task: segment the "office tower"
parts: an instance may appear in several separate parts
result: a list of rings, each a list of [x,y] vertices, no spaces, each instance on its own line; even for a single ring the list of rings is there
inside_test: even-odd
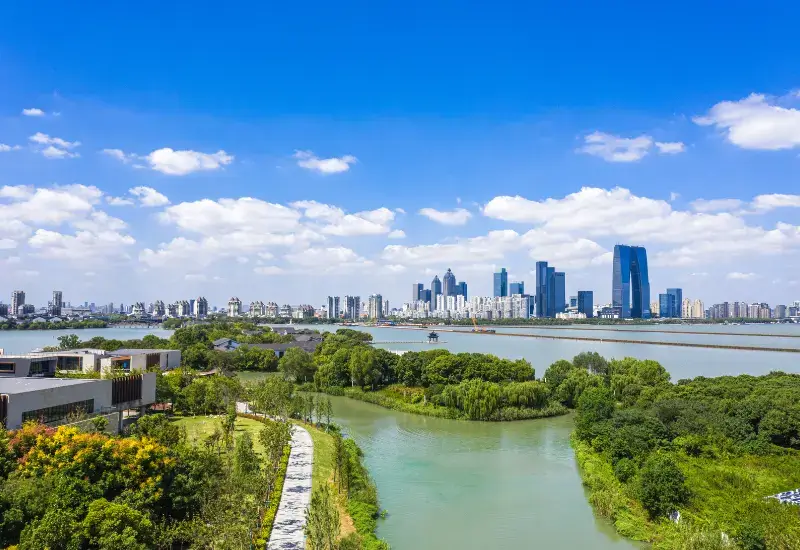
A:
[[[112,302],[110,302],[107,307],[108,314],[112,314],[115,312],[114,307],[114,303]]]
[[[774,313],[773,317],[777,319],[782,319],[786,318],[787,307],[784,305],[776,305],[774,309]]]
[[[228,302],[228,317],[237,317],[241,315],[242,308],[242,304],[241,300],[237,297],[232,297]]]
[[[431,310],[435,310],[437,302],[437,296],[442,295],[442,285],[437,274],[434,278],[431,283],[431,295],[430,299],[431,303]]]
[[[21,290],[16,290],[12,292],[10,315],[17,316],[21,307],[25,304],[25,292]]]
[[[411,302],[420,301],[423,299],[424,288],[424,284],[420,283],[414,283],[412,286],[412,295]]]
[[[388,318],[390,314],[390,310],[389,301],[384,299],[383,304],[383,314],[384,318]]]
[[[442,280],[442,295],[446,297],[456,295],[456,278],[449,267]]]
[[[0,317],[3,317],[8,316],[8,310],[9,306],[6,304],[0,303]]]
[[[551,290],[553,297],[551,301],[554,307],[549,312],[549,317],[555,317],[555,314],[564,312],[566,307],[565,278],[565,273],[553,271],[552,276],[552,285]]]
[[[577,308],[577,304],[578,298],[577,296],[570,296],[569,299],[569,307],[572,308]]]
[[[535,264],[536,283],[535,292],[535,312],[537,317],[547,317],[547,293],[548,263],[545,261],[540,261]]]
[[[56,316],[60,316],[63,303],[62,296],[62,291],[53,291],[53,296],[51,305],[50,310],[50,314]]]
[[[196,318],[200,318],[208,316],[208,302],[206,298],[201,296],[196,299],[194,305],[193,314]]]
[[[420,301],[430,303],[431,301],[431,291],[430,289],[426,289],[421,291],[420,297]]]
[[[658,316],[662,318],[669,318],[673,317],[674,310],[676,309],[675,298],[674,294],[663,293],[659,294],[658,307]],[[653,305],[651,305],[651,313],[655,313],[653,311]]]
[[[593,291],[578,291],[578,293],[576,301],[576,305],[579,313],[584,313],[587,318],[592,318],[594,313],[593,300]]]
[[[463,296],[465,301],[468,297],[468,290],[467,283],[463,281],[456,285],[456,296]]]
[[[340,297],[338,296],[332,297],[328,295],[327,301],[328,317],[331,319],[338,319],[340,315]]]
[[[193,313],[195,309],[195,299],[190,299],[189,302],[189,306],[190,316],[194,314]]]
[[[650,314],[649,308],[650,300],[650,291],[646,252],[645,247],[622,245],[615,245],[614,252],[612,282],[612,306],[620,309],[620,318],[648,318]]]
[[[678,318],[682,315],[680,310],[683,300],[682,293],[682,289],[678,288],[667,288],[666,293],[672,297],[669,301],[670,306],[669,315],[665,315],[663,309],[660,313],[661,318],[662,317]]]
[[[509,283],[508,288],[508,294],[509,296],[525,294],[524,284],[523,280],[518,282],[513,282]]]
[[[493,297],[504,297],[509,296],[508,280],[508,276],[507,272],[505,268],[501,268],[499,272],[494,273],[493,278]]]
[[[371,319],[381,319],[383,316],[383,311],[382,296],[379,294],[371,294],[368,299],[368,317]]]

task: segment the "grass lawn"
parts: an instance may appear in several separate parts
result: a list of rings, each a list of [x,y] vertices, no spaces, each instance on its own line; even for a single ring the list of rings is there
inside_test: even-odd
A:
[[[248,371],[237,371],[236,375],[242,383],[252,383],[257,382],[266,378],[274,376],[282,376],[282,373],[278,372],[270,372]]]
[[[193,442],[198,443],[210,435],[221,422],[222,416],[194,416],[179,418],[173,421],[186,429],[188,439]],[[247,418],[237,417],[235,428],[235,437],[246,431],[250,433],[253,443],[254,448],[257,452],[262,453],[263,447],[259,441],[258,434],[262,426],[261,422]]]

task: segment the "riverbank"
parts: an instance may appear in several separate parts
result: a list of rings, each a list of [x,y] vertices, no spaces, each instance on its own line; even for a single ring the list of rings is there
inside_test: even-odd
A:
[[[313,457],[312,489],[314,493],[326,486],[333,494],[339,518],[339,540],[343,547],[348,548],[370,550],[388,550],[390,545],[376,536],[377,521],[380,516],[376,488],[363,462],[363,453],[353,439],[342,439],[340,434],[324,431],[313,425],[304,422],[294,421],[299,425],[306,429],[312,438],[314,450]]]
[[[537,409],[533,408],[507,407],[500,409],[496,418],[473,419],[466,413],[455,408],[441,406],[424,400],[424,388],[411,388],[395,385],[380,390],[368,392],[360,388],[329,388],[322,392],[335,396],[341,396],[376,405],[389,409],[407,413],[453,420],[473,420],[496,421],[528,420],[558,416],[566,414],[570,411],[558,403],[551,403],[544,407]]]

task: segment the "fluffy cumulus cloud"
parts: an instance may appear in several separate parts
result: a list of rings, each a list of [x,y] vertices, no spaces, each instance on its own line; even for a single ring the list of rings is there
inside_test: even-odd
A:
[[[395,212],[387,208],[383,207],[374,210],[358,212],[350,214],[338,207],[314,201],[298,201],[290,204],[290,206],[303,212],[304,217],[315,222],[319,226],[318,229],[322,234],[343,237],[351,236],[388,234],[392,232],[391,225],[395,218]]]
[[[695,123],[705,126],[712,126],[721,131],[729,142],[744,149],[769,150],[791,149],[800,146],[800,110],[789,106],[780,105],[778,99],[772,99],[762,94],[753,94],[737,101],[723,101],[713,106],[707,114],[693,119]]]
[[[776,194],[767,194],[757,196],[753,199],[751,206],[755,211],[764,212],[779,208],[792,207],[800,207],[800,195]]]
[[[22,115],[32,117],[41,117],[45,115],[45,113],[42,109],[36,108],[26,108],[22,110]]]
[[[21,149],[21,146],[17,145],[10,145],[2,143],[0,143],[0,153],[7,152],[16,151]]]
[[[650,135],[643,135],[632,138],[626,138],[602,132],[595,132],[584,136],[584,145],[577,151],[599,157],[609,162],[618,162],[622,163],[639,161],[644,157],[655,147],[658,153],[672,155],[685,152],[685,145],[681,142],[656,142]]]
[[[454,226],[466,224],[472,216],[471,212],[463,208],[458,208],[451,211],[441,211],[431,208],[422,208],[419,212],[420,215],[424,216],[433,221],[440,224]]]
[[[306,270],[313,270],[329,272],[332,271],[348,271],[366,267],[373,266],[373,262],[368,260],[349,248],[342,246],[335,247],[314,247],[285,255],[285,260],[294,266]]]
[[[233,162],[234,157],[223,150],[212,153],[204,153],[191,150],[174,150],[170,148],[162,148],[145,155],[138,155],[134,153],[127,153],[120,149],[103,149],[101,152],[125,164],[129,164],[136,168],[149,168],[167,175],[182,176],[197,172],[218,170]]]
[[[35,150],[47,158],[54,159],[74,158],[80,155],[74,151],[80,144],[78,141],[72,142],[56,137],[52,137],[47,134],[39,132],[29,137],[29,138]]]
[[[710,212],[729,211],[738,209],[742,207],[743,201],[736,199],[698,199],[691,202],[690,205],[693,210],[697,212]]]
[[[401,239],[406,238],[406,233],[402,230],[397,229],[399,230],[394,230],[390,232],[387,236],[388,238],[393,239]]]
[[[350,167],[357,162],[356,157],[349,155],[345,155],[341,157],[320,158],[311,151],[296,151],[293,156],[299,167],[325,175],[340,173],[349,171]]]
[[[744,281],[756,279],[758,276],[757,274],[750,272],[745,273],[741,272],[731,272],[727,274],[726,278],[732,280],[744,280]]]
[[[165,206],[170,203],[169,199],[164,195],[152,188],[143,186],[135,187],[129,190],[130,194],[138,199],[141,206],[146,207],[156,207]]]

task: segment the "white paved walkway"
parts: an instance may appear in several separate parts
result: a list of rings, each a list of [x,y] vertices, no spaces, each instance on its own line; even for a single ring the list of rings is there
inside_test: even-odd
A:
[[[282,550],[286,549],[305,550],[305,536],[304,529],[306,521],[305,513],[310,503],[312,489],[313,441],[307,430],[295,425],[292,432],[291,450],[280,502],[266,550]]]

